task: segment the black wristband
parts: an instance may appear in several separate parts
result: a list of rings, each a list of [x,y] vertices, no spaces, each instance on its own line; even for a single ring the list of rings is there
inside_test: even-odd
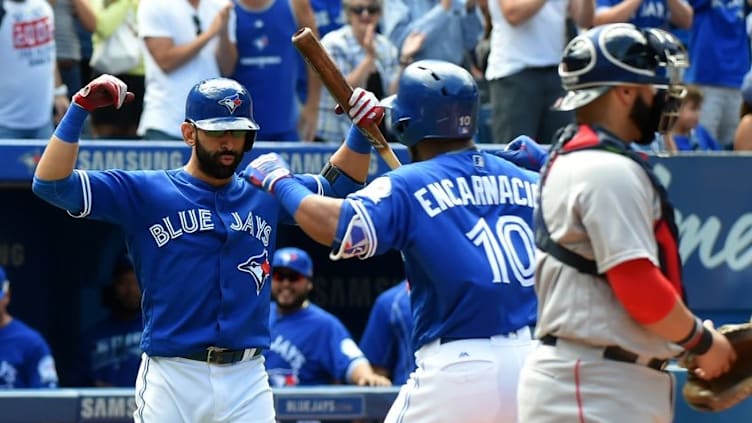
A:
[[[343,174],[340,169],[335,166],[330,162],[328,162],[321,171],[320,173],[330,184],[334,184],[337,179]]]
[[[702,331],[699,342],[694,346],[687,350],[691,353],[697,355],[702,355],[706,353],[711,347],[713,343],[713,338],[712,334],[709,329],[703,326]]]
[[[701,320],[697,317],[695,317],[693,326],[688,334],[682,339],[676,342],[676,343],[686,349],[688,345],[689,346],[693,346],[691,345],[699,341],[699,339],[694,339],[699,336],[703,325]]]

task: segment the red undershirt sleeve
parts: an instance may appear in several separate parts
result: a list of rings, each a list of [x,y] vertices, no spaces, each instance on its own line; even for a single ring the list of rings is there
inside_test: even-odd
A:
[[[636,259],[619,264],[606,272],[607,279],[620,303],[624,306],[630,316],[642,324],[651,324],[659,321],[668,315],[674,306],[679,296],[669,280],[661,273],[660,269],[647,259]]]

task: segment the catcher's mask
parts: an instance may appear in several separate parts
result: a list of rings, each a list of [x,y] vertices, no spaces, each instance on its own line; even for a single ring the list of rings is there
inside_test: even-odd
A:
[[[640,29],[631,24],[620,23],[597,26],[572,39],[566,47],[558,71],[567,94],[556,102],[552,109],[559,110],[572,110],[588,104],[605,93],[613,86],[634,84],[655,86],[658,90],[656,100],[663,102],[658,131],[664,132],[671,128],[678,114],[678,110],[687,89],[680,84],[683,70],[689,66],[688,55],[684,46],[676,36],[664,30],[653,28]]]
[[[201,81],[193,87],[187,96],[185,110],[185,121],[191,123],[201,130],[210,131],[225,131],[240,130],[247,131],[244,147],[244,151],[249,151],[254,143],[256,134],[260,127],[254,120],[252,110],[252,100],[250,95],[243,85],[232,79],[226,78],[214,78]]]
[[[477,84],[468,71],[452,63],[435,60],[423,60],[412,63],[404,70],[400,78],[397,94],[387,97],[380,103],[385,109],[385,121],[387,128],[402,145],[412,146],[424,139],[462,139],[474,137],[477,126],[479,103],[479,94]]]

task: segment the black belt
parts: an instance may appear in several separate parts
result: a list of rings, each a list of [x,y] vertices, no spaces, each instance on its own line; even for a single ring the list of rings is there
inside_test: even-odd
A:
[[[207,348],[207,349],[192,353],[181,355],[179,357],[192,360],[205,362],[209,364],[230,364],[246,359],[254,358],[260,356],[262,352],[262,348],[255,348],[235,350],[225,350],[213,348]],[[249,356],[245,353],[250,349]]]
[[[650,359],[647,363],[638,363],[639,356],[634,353],[617,346],[609,346],[603,348],[603,358],[611,360],[633,364],[640,364],[659,371],[663,370],[668,362],[668,360],[655,358]],[[558,338],[552,335],[546,335],[539,339],[543,345],[552,346],[556,346]]]

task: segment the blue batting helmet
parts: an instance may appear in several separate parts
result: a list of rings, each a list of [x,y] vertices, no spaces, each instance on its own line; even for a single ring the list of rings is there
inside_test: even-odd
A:
[[[246,141],[246,151],[250,150],[256,134],[260,127],[253,118],[251,97],[245,87],[236,81],[228,78],[214,78],[201,81],[192,88],[187,97],[185,111],[185,120],[193,124],[200,129],[209,131],[248,130],[250,135]]]
[[[272,268],[275,269],[281,267],[290,269],[301,274],[309,279],[313,277],[313,263],[309,255],[301,249],[293,247],[289,247],[285,248],[282,248],[276,251],[273,257],[272,264]]]
[[[688,67],[689,63],[686,49],[677,37],[666,31],[654,28],[638,28],[631,24],[620,23],[597,26],[573,38],[565,48],[559,68],[563,88],[569,92],[554,105],[555,110],[572,110],[588,104],[614,86],[628,84],[649,84],[665,88],[680,82],[682,69]]]
[[[479,94],[477,85],[473,77],[463,68],[448,62],[433,60],[423,60],[412,63],[404,70],[400,78],[397,94],[386,98],[380,103],[387,109],[385,114],[387,127],[402,145],[412,146],[424,139],[458,139],[469,138],[475,135],[477,126],[479,103]]]

